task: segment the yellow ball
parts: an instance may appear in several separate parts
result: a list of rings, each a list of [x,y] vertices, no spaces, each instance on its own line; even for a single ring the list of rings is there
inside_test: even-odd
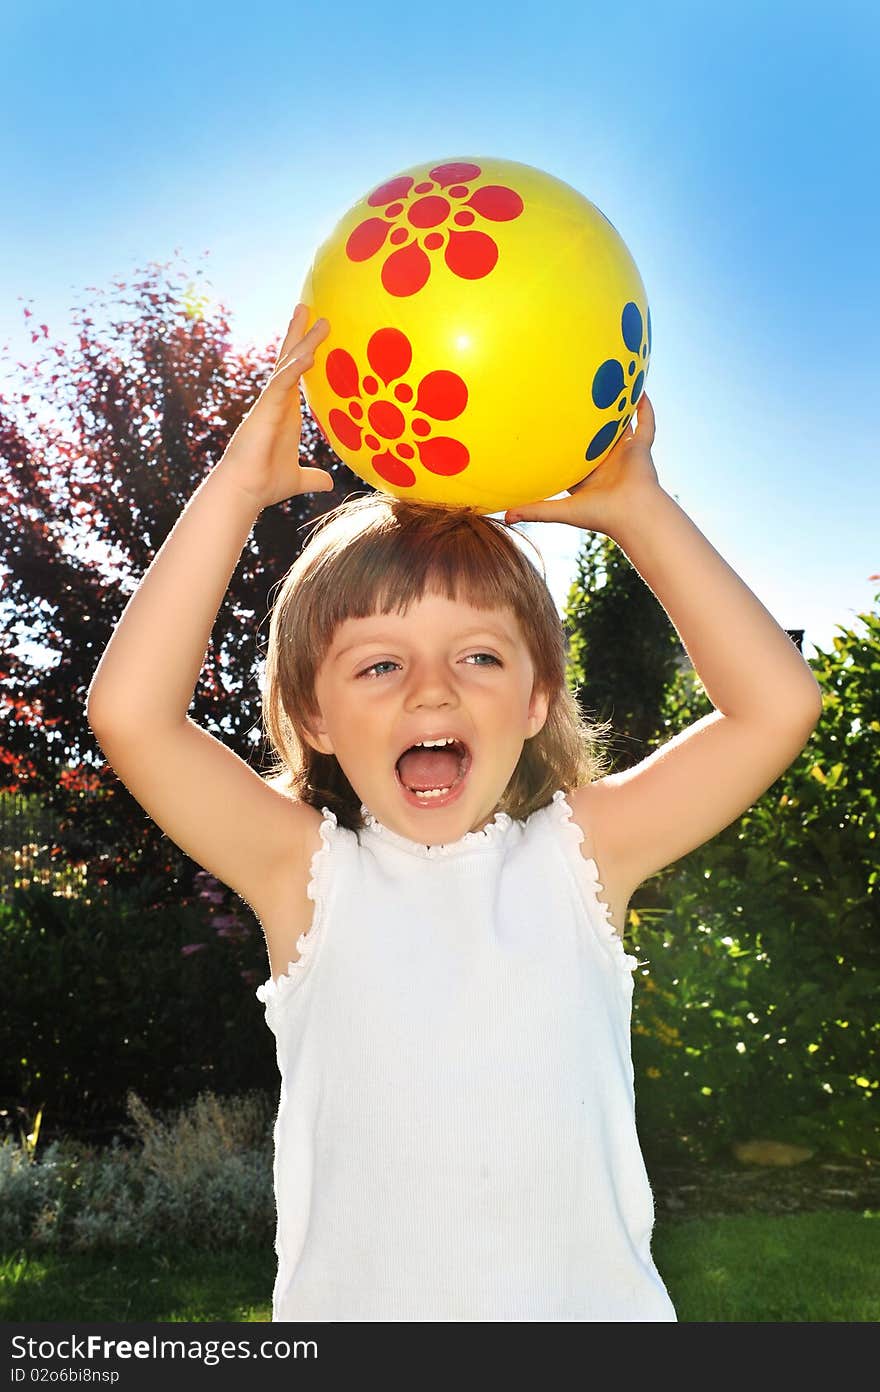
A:
[[[330,448],[365,481],[389,494],[429,503],[472,507],[485,514],[559,494],[593,471],[624,432],[644,387],[651,349],[651,322],[646,293],[632,256],[615,228],[595,205],[565,182],[526,164],[477,156],[412,166],[371,190],[346,213],[315,255],[300,296],[314,319],[323,315],[331,327],[302,383],[309,409]]]

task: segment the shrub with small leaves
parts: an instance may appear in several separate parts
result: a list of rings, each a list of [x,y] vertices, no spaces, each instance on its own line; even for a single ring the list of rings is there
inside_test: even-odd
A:
[[[880,870],[878,855],[880,808],[880,613],[858,615],[863,631],[842,629],[830,653],[820,650],[810,664],[823,693],[823,714],[801,753],[764,794],[730,827],[642,887],[633,898],[631,928],[638,958],[650,962],[634,1003],[633,1043],[639,1121],[647,1151],[669,1145],[712,1154],[738,1140],[758,1138],[805,1144],[828,1153],[880,1155],[880,1120],[877,1115],[880,972]]]
[[[275,1219],[272,1132],[274,1098],[256,1094],[220,1099],[209,1092],[167,1119],[152,1114],[137,1094],[130,1092],[127,1105],[137,1139],[130,1148],[117,1139],[101,1150],[66,1141],[50,1143],[41,1154],[29,1159],[26,1148],[8,1138],[0,1144],[0,1247],[88,1251],[109,1251],[133,1247],[194,1248],[213,1251],[272,1243]]]

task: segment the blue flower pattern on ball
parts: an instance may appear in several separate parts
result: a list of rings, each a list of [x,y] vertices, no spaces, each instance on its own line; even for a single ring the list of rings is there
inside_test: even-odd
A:
[[[609,448],[617,435],[626,429],[642,391],[650,355],[652,334],[650,308],[647,312],[647,334],[643,343],[643,317],[635,302],[627,302],[621,316],[621,332],[624,345],[634,357],[629,360],[626,367],[619,359],[609,359],[602,363],[595,373],[592,384],[592,401],[600,410],[611,409],[615,404],[619,413],[629,410],[625,417],[609,421],[596,433],[590,442],[585,455],[586,461],[593,462]],[[627,376],[632,380],[629,388],[626,382]]]

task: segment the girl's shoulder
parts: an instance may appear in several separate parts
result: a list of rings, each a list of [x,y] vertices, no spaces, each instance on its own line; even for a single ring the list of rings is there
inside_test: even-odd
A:
[[[315,855],[323,849],[325,844],[321,832],[323,817],[321,812],[304,802],[290,800],[282,812],[289,829],[289,854],[279,862],[264,888],[259,904],[252,904],[264,931],[271,970],[273,977],[285,971],[289,963],[298,961],[297,940],[311,928],[315,905],[308,892]]]
[[[565,800],[561,805],[564,818],[566,805],[571,809],[571,822],[581,836],[579,850],[583,862],[591,862],[600,883],[599,888],[604,890],[603,899],[610,909],[612,925],[622,938],[630,899],[638,886],[628,881],[603,846],[603,816],[608,805],[607,789],[603,789],[601,779],[566,793]]]
[[[563,820],[567,820],[566,807],[571,809],[571,820],[583,835],[580,848],[584,859],[592,859],[598,862],[597,845],[597,825],[601,818],[602,808],[601,798],[596,796],[596,784],[587,784],[567,792],[559,808],[559,814]]]

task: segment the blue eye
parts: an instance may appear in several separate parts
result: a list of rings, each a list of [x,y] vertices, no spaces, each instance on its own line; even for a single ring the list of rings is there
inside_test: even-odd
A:
[[[373,672],[375,668],[383,666],[392,666],[396,665],[387,660],[378,662],[369,667],[362,672],[358,674],[358,678],[368,676]]]
[[[388,660],[380,660],[370,666],[362,672],[358,674],[358,679],[362,677],[370,677],[376,679],[370,676],[377,668],[384,667],[394,667],[400,665]],[[487,658],[489,663],[500,667],[502,664],[493,654],[485,653],[476,653],[463,660],[468,661],[472,658],[483,657]],[[485,665],[480,662],[479,666]]]

